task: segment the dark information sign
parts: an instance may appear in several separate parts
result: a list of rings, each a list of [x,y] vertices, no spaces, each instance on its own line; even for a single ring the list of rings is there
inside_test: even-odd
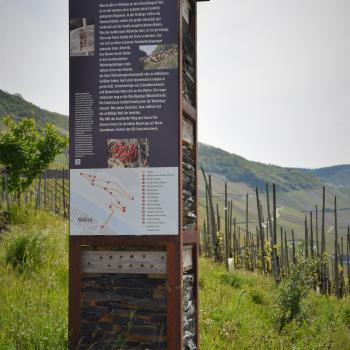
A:
[[[70,0],[70,148],[71,204],[70,229],[71,235],[129,235],[178,234],[178,204],[179,136],[179,15],[178,0],[144,1],[102,0],[98,1]]]

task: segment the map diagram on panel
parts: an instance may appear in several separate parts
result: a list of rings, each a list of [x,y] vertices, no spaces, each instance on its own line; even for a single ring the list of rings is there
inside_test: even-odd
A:
[[[178,173],[178,168],[107,168],[105,169],[74,169],[70,171],[71,190],[70,207],[70,235],[141,235],[164,234],[178,234],[178,195],[177,191]]]
[[[105,180],[97,176],[82,172],[79,174],[89,182],[91,186],[94,186],[104,192],[107,197],[109,196],[111,201],[108,206],[108,210],[110,211],[110,214],[101,226],[101,229],[105,228],[114,217],[116,212],[125,213],[127,209],[126,203],[124,205],[124,200],[134,201],[134,199],[118,182]]]

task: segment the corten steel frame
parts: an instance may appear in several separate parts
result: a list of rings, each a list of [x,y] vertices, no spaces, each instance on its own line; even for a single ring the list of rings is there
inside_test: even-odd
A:
[[[183,211],[182,190],[183,186],[182,153],[182,122],[184,115],[193,122],[195,143],[195,160],[197,165],[198,163],[197,109],[192,106],[183,98],[182,91],[183,62],[182,17],[181,0],[177,0],[178,4],[179,24],[179,54],[178,58],[179,84],[179,145],[179,181],[178,185],[179,215],[179,235],[127,236],[69,236],[69,349],[74,350],[78,348],[81,337],[81,252],[83,246],[137,246],[154,247],[165,246],[167,254],[167,345],[167,350],[179,350],[183,348],[183,253],[184,245],[192,245],[193,271],[195,276],[194,289],[194,294],[196,302],[196,342],[199,349],[198,284],[198,241],[199,237],[198,230],[198,165],[196,167],[196,210],[197,219],[196,230],[188,231],[183,231]],[[197,48],[196,42],[197,36],[197,5],[196,1],[192,0],[194,7],[195,30],[193,34],[195,46],[194,57],[195,80],[197,89]],[[197,107],[197,90],[195,94],[195,104]],[[197,0],[198,1],[210,1],[208,0]]]

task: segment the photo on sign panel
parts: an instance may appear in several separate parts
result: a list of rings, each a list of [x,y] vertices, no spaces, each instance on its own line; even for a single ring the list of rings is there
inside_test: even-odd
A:
[[[85,18],[76,18],[70,20],[70,57],[79,56],[90,56],[94,55],[95,51],[94,34],[94,20],[89,19]]]
[[[177,44],[169,44],[165,45],[161,44],[159,45],[143,45],[139,46],[139,52],[140,56],[139,61],[143,70],[171,69],[175,69],[178,68],[178,48]]]
[[[126,168],[149,167],[149,143],[148,139],[144,138],[140,139],[132,138],[134,139],[108,139],[108,168]]]

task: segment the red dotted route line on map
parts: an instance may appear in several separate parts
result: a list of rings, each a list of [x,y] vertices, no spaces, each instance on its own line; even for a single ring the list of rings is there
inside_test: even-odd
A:
[[[88,173],[81,172],[80,175],[86,179],[93,186],[102,189],[105,193],[113,198],[113,201],[109,204],[108,208],[111,212],[105,221],[101,226],[102,229],[106,227],[113,216],[115,212],[115,208],[118,209],[122,213],[126,212],[127,207],[122,205],[120,201],[115,192],[119,193],[121,196],[129,200],[134,200],[134,197],[127,193],[117,182],[104,180],[97,177],[98,176],[88,174]]]

